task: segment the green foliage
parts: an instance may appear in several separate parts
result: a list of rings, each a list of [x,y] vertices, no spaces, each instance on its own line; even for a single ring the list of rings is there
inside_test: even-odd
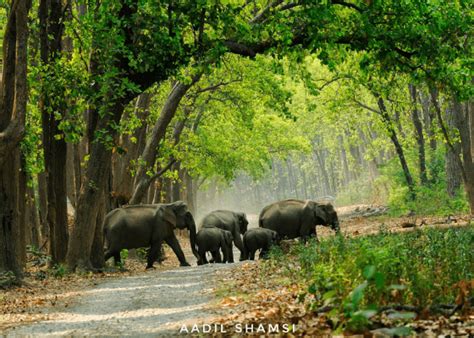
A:
[[[51,275],[56,278],[63,278],[67,273],[67,269],[66,265],[62,264],[55,264],[51,269]]]
[[[12,271],[6,271],[0,273],[0,288],[8,288],[17,284],[19,282],[18,281],[15,275]]]
[[[433,155],[427,164],[429,171],[429,184],[425,186],[418,184],[415,189],[416,195],[415,201],[410,199],[408,189],[404,180],[403,173],[396,159],[389,160],[381,169],[381,176],[377,178],[374,184],[376,186],[385,186],[388,192],[388,202],[391,214],[395,216],[405,215],[410,211],[414,211],[420,215],[441,215],[446,216],[450,214],[468,212],[469,208],[462,186],[455,197],[451,198],[447,193],[446,173],[444,169],[444,163],[445,163],[443,151],[439,151]],[[407,156],[411,163],[414,163],[415,151],[413,148]],[[418,173],[417,168],[413,167],[411,172]]]
[[[33,266],[37,266],[42,267],[49,265],[51,261],[51,256],[47,255],[46,253],[35,246],[31,245],[27,245],[27,252],[29,261],[31,262]]]
[[[423,309],[435,304],[453,304],[458,293],[453,284],[463,280],[472,280],[474,276],[474,226],[462,228],[436,229],[432,228],[404,233],[390,234],[383,232],[372,236],[352,238],[337,236],[325,239],[319,243],[311,242],[307,245],[297,245],[290,256],[273,256],[273,260],[279,261],[268,263],[285,266],[289,275],[296,276],[308,286],[307,292],[299,298],[308,300],[310,308],[315,310],[325,306],[331,306],[335,309],[329,314],[338,328],[361,332],[370,324],[370,319],[380,307],[393,304],[400,305],[413,305]],[[402,313],[397,316],[401,319],[413,315]],[[295,254],[298,265],[294,264]]]

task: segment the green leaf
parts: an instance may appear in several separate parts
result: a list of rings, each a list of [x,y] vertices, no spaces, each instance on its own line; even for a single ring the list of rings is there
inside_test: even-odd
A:
[[[375,266],[371,265],[367,265],[363,270],[363,274],[364,278],[369,279],[371,279],[374,275],[376,271],[376,270]]]

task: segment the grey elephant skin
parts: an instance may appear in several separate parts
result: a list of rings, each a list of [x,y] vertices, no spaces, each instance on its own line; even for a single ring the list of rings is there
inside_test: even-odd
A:
[[[215,227],[232,232],[234,242],[236,246],[240,252],[240,260],[244,260],[244,249],[241,236],[247,231],[248,221],[245,213],[226,210],[216,210],[206,215],[201,222],[201,228],[210,228]]]
[[[181,201],[167,204],[135,205],[115,209],[107,214],[104,221],[104,237],[106,241],[105,261],[113,256],[116,264],[120,262],[120,251],[123,249],[130,249],[144,247],[150,247],[147,259],[147,269],[153,267],[153,263],[157,258],[161,250],[162,242],[166,242],[172,249],[178,258],[181,266],[190,266],[186,260],[183,252],[174,232],[174,228],[183,229],[188,229],[190,232],[190,242],[193,254],[199,259],[199,257],[196,247],[196,225],[193,216],[189,211],[186,204]]]
[[[254,260],[256,251],[260,250],[259,258],[266,258],[270,249],[274,245],[278,245],[280,241],[280,237],[277,232],[269,229],[263,228],[254,228],[249,230],[244,234],[243,238],[244,250],[245,248],[244,258],[247,259]]]
[[[291,239],[299,237],[305,240],[311,235],[316,235],[316,225],[322,225],[329,226],[338,233],[339,231],[339,223],[337,214],[334,208],[331,204],[324,204],[309,200],[304,200],[288,199],[271,204],[265,207],[261,212],[259,218],[259,227],[270,229],[276,231],[283,238],[287,238]]]
[[[207,264],[208,262],[206,258],[206,252],[211,252],[214,263],[227,263],[225,262],[233,263],[234,261],[232,247],[233,237],[231,232],[229,231],[214,227],[209,228],[203,228],[199,230],[196,236],[196,241],[198,248],[198,253],[200,257],[198,261],[198,265]],[[222,250],[223,255],[223,259],[221,259],[220,250]]]

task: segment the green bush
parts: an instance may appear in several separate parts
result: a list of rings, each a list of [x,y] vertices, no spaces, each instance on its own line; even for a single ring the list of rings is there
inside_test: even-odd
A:
[[[287,267],[287,274],[299,276],[301,282],[308,286],[307,292],[300,297],[308,300],[310,309],[316,309],[326,306],[333,306],[338,313],[344,313],[344,328],[356,331],[367,325],[376,308],[389,305],[409,305],[421,308],[427,308],[434,304],[454,304],[458,290],[453,286],[461,280],[474,280],[474,225],[462,228],[437,229],[433,228],[394,234],[383,232],[368,237],[347,238],[337,236],[324,239],[319,243],[313,241],[305,245],[297,245],[288,256],[273,255],[272,260],[280,260],[276,264]],[[299,268],[295,268],[294,259],[297,259]]]
[[[410,199],[408,187],[402,170],[399,163],[398,158],[393,158],[380,168],[381,176],[376,179],[374,183],[374,187],[381,186],[388,190],[388,203],[392,215],[397,216],[404,215],[410,211],[414,211],[420,215],[441,215],[446,216],[450,214],[460,213],[469,211],[469,207],[462,187],[455,197],[451,198],[447,193],[444,153],[443,148],[436,150],[436,153],[431,153],[427,162],[428,184],[423,187],[419,181],[419,173],[418,167],[413,165],[416,161],[417,152],[407,151],[407,158],[410,164],[410,170],[415,182],[415,200]]]

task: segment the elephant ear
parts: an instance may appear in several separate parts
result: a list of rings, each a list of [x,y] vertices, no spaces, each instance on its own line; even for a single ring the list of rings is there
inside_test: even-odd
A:
[[[248,223],[249,223],[246,217],[246,214],[242,212],[238,212],[240,213],[237,213],[238,220],[240,233],[243,235],[247,231]]]
[[[231,245],[233,240],[233,236],[231,232],[227,231],[225,231],[224,234],[225,241],[227,245]]]
[[[316,220],[316,224],[322,225],[326,225],[328,222],[328,215],[325,206],[326,205],[314,203],[313,209]]]
[[[177,223],[176,215],[175,214],[171,208],[164,207],[163,209],[162,207],[162,216],[165,221],[171,224],[172,224],[173,228],[175,228]]]

